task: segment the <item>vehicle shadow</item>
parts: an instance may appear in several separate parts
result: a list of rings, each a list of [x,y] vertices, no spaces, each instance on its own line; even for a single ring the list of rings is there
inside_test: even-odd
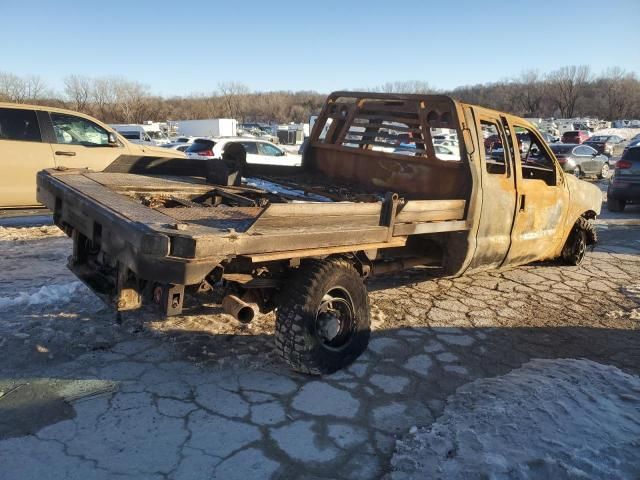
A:
[[[375,409],[393,404],[429,413],[398,420],[399,434],[414,424],[424,424],[441,414],[447,398],[459,387],[476,379],[503,375],[533,359],[585,359],[617,367],[629,374],[640,375],[640,330],[559,326],[534,328],[442,328],[413,327],[377,330],[373,333],[370,348],[347,370],[320,377],[305,375],[289,370],[274,350],[272,335],[231,335],[189,330],[173,329],[151,337],[143,335],[112,345],[93,349],[59,364],[50,364],[38,374],[0,368],[0,387],[9,393],[0,399],[0,440],[33,434],[48,425],[75,417],[75,406],[80,402],[131,391],[156,392],[164,385],[183,385],[186,391],[183,401],[191,402],[198,408],[198,390],[203,385],[212,383],[237,395],[243,404],[250,389],[280,391],[279,401],[288,406],[303,386],[312,382],[329,385],[341,391],[350,391],[363,407],[349,420],[365,426],[372,422],[371,431],[386,431],[367,416]],[[308,398],[305,410],[321,409],[327,398]],[[379,383],[380,378],[398,379],[402,389],[387,388]],[[64,394],[70,384],[82,393],[70,399]],[[251,387],[235,380],[246,374],[251,375]],[[301,413],[293,411],[296,419]]]

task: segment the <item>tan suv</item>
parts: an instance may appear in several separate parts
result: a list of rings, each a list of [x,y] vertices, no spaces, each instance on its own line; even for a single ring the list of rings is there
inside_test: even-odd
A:
[[[39,106],[4,103],[0,102],[0,208],[17,208],[37,206],[36,195],[36,173],[42,169],[59,167],[78,168],[88,168],[100,171],[122,155],[146,156],[168,158],[187,158],[181,152],[131,143],[108,126],[89,116],[68,110]]]

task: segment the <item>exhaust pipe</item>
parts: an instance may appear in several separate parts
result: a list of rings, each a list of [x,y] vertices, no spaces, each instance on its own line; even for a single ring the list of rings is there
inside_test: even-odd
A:
[[[257,304],[253,303],[248,303],[234,295],[228,295],[223,298],[222,303],[223,310],[227,313],[231,315],[237,320],[242,323],[247,324],[251,322],[255,316],[255,315],[258,310]]]

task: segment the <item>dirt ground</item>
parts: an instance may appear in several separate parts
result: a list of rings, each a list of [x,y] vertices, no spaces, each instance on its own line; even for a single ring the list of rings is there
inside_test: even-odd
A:
[[[72,243],[53,227],[0,228],[0,459],[0,479],[53,478],[377,478],[391,473],[391,458],[398,441],[414,427],[427,428],[442,415],[453,393],[475,380],[504,375],[534,359],[585,359],[617,368],[629,375],[640,376],[640,226],[627,224],[640,216],[632,208],[625,219],[606,218],[598,223],[601,243],[580,268],[551,263],[537,264],[500,272],[479,273],[455,279],[434,279],[422,268],[374,279],[369,283],[374,332],[369,350],[349,369],[326,377],[308,377],[288,371],[273,351],[273,315],[266,315],[244,327],[207,302],[193,306],[188,315],[162,320],[153,309],[127,314],[122,324],[115,323],[115,315],[64,268]]]

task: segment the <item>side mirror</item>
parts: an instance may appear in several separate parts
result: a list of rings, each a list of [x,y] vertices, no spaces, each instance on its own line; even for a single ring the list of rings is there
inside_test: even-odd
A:
[[[112,132],[109,132],[108,135],[108,144],[111,146],[117,146],[118,144],[118,142],[116,134]]]

